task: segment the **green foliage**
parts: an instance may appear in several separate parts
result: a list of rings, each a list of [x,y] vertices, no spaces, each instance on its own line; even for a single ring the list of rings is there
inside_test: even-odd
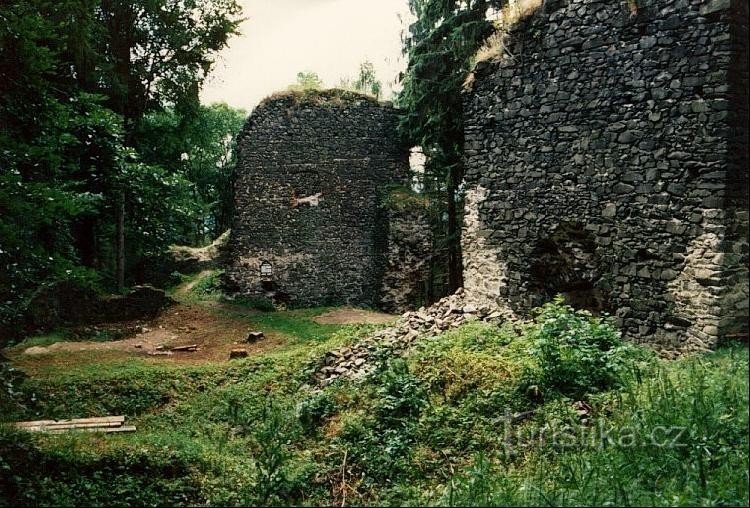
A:
[[[296,79],[297,79],[296,83],[288,86],[286,90],[299,92],[301,91],[320,90],[325,87],[321,79],[318,74],[312,71],[304,71],[298,73]]]
[[[214,53],[223,48],[239,24],[239,6],[235,0],[140,1],[102,0],[30,0],[22,2],[4,2],[0,7],[0,163],[0,334],[5,338],[24,330],[25,303],[36,288],[62,280],[92,280],[111,288],[116,280],[116,203],[124,197],[129,280],[139,279],[144,259],[163,251],[168,244],[194,234],[192,222],[200,222],[201,239],[226,224],[232,136],[237,130],[239,113],[222,106],[197,108],[198,91],[212,66]],[[190,139],[182,143],[192,147],[190,163],[177,167],[170,153],[158,152],[161,143],[180,134],[143,125],[146,113],[170,109],[178,113],[183,128],[193,122]],[[165,152],[174,145],[165,143]]]
[[[245,426],[251,428],[253,459],[255,467],[255,481],[251,491],[251,504],[265,506],[286,504],[291,501],[291,496],[304,488],[290,466],[292,454],[289,448],[298,435],[300,428],[292,410],[274,403],[273,399],[267,398],[256,421],[256,414],[251,417],[246,416],[239,421],[245,422]]]
[[[323,392],[304,399],[300,404],[298,408],[298,417],[303,429],[307,433],[311,433],[319,429],[325,419],[335,414],[337,407],[335,399],[327,392]]]
[[[498,482],[491,479],[492,465],[483,452],[474,456],[471,466],[463,473],[451,478],[443,503],[447,506],[496,506],[505,504],[498,499]]]
[[[360,66],[358,77],[353,81],[349,78],[345,78],[341,79],[338,86],[335,90],[340,90],[369,95],[377,101],[382,93],[382,83],[377,77],[373,64],[368,61],[364,61]],[[286,91],[293,92],[312,92],[325,90],[326,86],[317,73],[312,71],[298,72],[296,83],[288,86]]]
[[[572,307],[565,305],[563,297],[557,296],[554,301],[546,304],[536,311],[535,323],[528,332],[532,342],[531,354],[538,364],[529,375],[536,381],[536,387],[545,393],[549,391],[576,398],[580,398],[587,394],[618,387],[622,382],[625,370],[633,364],[634,349],[621,341],[620,333],[608,319],[592,316],[588,311],[576,311]]]
[[[380,99],[382,91],[382,83],[377,77],[373,64],[369,60],[360,64],[359,75],[354,81],[348,78],[344,78],[340,80],[338,88],[342,89],[370,95],[376,99]]]
[[[564,439],[555,439],[552,433],[531,448],[523,465],[507,467],[488,467],[486,461],[456,476],[451,482],[455,490],[447,489],[443,499],[454,505],[573,506],[589,505],[622,506],[665,506],[746,505],[748,498],[748,356],[746,347],[727,350],[701,358],[689,358],[663,365],[641,381],[630,380],[624,390],[613,393],[605,399],[608,407],[588,423],[570,421],[562,428]],[[556,420],[552,410],[540,416],[548,424]],[[584,436],[577,440],[570,436]]]
[[[188,282],[190,289],[188,295],[180,295],[183,301],[219,300],[223,298],[222,281],[223,270],[214,270],[204,276],[200,274],[196,277],[183,276],[183,283]]]
[[[307,367],[331,349],[355,342],[367,328],[318,325],[311,319],[325,309],[256,314],[236,311],[260,330],[287,337],[278,349],[244,360],[194,366],[161,364],[143,359],[113,362],[98,358],[91,365],[74,367],[72,359],[58,368],[36,369],[32,378],[14,380],[13,419],[124,414],[139,428],[134,434],[97,436],[90,434],[32,436],[5,429],[0,432],[0,504],[30,504],[32,496],[46,504],[97,504],[112,503],[199,505],[342,505],[382,505],[529,506],[552,505],[748,505],[748,349],[744,346],[673,361],[655,360],[647,353],[618,357],[626,367],[616,382],[582,394],[588,408],[584,412],[554,385],[541,399],[527,397],[528,371],[538,372],[541,357],[535,346],[542,333],[581,334],[558,345],[560,349],[573,341],[594,356],[612,351],[592,347],[602,342],[618,347],[605,321],[570,310],[559,302],[544,307],[534,324],[502,327],[474,322],[430,340],[419,341],[407,357],[386,362],[372,375],[360,381],[342,380],[315,392],[303,386],[311,381]]]
[[[14,368],[11,364],[0,357],[0,408],[3,408],[5,414],[0,419],[2,422],[23,408],[23,393],[20,387],[26,377],[19,369]]]
[[[81,449],[74,439],[62,440],[59,448],[48,450],[25,433],[0,426],[0,447],[3,451],[0,461],[0,469],[3,473],[0,482],[0,504],[11,506],[28,505],[66,506],[71,505],[106,506],[159,505],[164,504],[183,505],[196,503],[201,481],[195,471],[196,465],[201,464],[201,457],[184,448],[123,446],[109,448],[97,453]]]
[[[161,213],[155,217],[161,220],[170,219],[165,226],[173,235],[167,241],[183,244],[201,244],[220,235],[231,225],[232,177],[235,161],[234,140],[244,122],[246,112],[220,103],[207,106],[200,106],[186,115],[173,108],[167,108],[146,114],[138,129],[138,151],[149,165],[163,168],[167,174],[180,176],[181,196],[172,200],[177,208],[170,214]]]
[[[378,386],[376,390],[377,400],[375,407],[375,414],[381,424],[386,427],[396,427],[402,424],[404,420],[416,418],[427,402],[426,393],[421,381],[410,373],[408,365],[404,360],[397,359],[387,363],[387,368],[380,373]]]

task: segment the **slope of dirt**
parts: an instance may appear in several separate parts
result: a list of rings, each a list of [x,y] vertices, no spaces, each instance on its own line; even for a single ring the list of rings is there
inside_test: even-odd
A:
[[[36,356],[59,352],[98,351],[119,351],[137,355],[150,355],[163,361],[197,362],[226,360],[231,349],[241,347],[247,350],[250,354],[270,349],[283,343],[285,338],[271,332],[266,334],[266,338],[253,344],[244,343],[249,331],[255,331],[249,321],[214,312],[197,304],[181,304],[169,308],[158,317],[141,328],[141,332],[128,339],[106,342],[80,341],[55,343],[48,346],[33,346],[22,351],[23,356]],[[198,350],[194,352],[176,351],[168,355],[163,353],[177,346],[193,345],[197,345]]]

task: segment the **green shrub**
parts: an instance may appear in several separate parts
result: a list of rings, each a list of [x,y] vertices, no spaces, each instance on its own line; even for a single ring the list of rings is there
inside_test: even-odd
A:
[[[295,466],[293,444],[298,439],[301,429],[293,410],[282,401],[276,401],[269,395],[265,398],[260,415],[253,410],[246,412],[240,407],[233,405],[230,410],[234,424],[242,436],[249,438],[254,468],[254,480],[248,492],[244,493],[242,504],[264,506],[289,504],[300,497],[308,484],[310,471]]]
[[[316,394],[304,399],[299,405],[298,410],[298,418],[305,432],[309,434],[318,429],[325,419],[335,414],[337,407],[336,400],[327,392]]]
[[[607,317],[594,317],[588,311],[576,310],[563,303],[563,298],[559,295],[555,300],[537,309],[534,324],[528,331],[532,344],[530,352],[538,365],[528,372],[527,390],[532,394],[540,389],[542,395],[555,394],[581,399],[586,394],[598,392],[620,386],[626,368],[636,353],[633,347],[624,343],[619,332]]]
[[[19,370],[13,367],[9,362],[5,361],[0,356],[0,421],[5,421],[24,408],[22,401],[23,392],[20,388],[26,376]]]
[[[378,385],[376,391],[378,397],[375,409],[375,414],[384,427],[398,427],[407,419],[416,419],[427,402],[427,391],[421,380],[410,373],[408,365],[403,359],[397,358],[387,363],[387,367],[378,376]]]
[[[212,299],[219,298],[223,295],[223,291],[221,278],[223,274],[223,270],[217,270],[197,280],[190,289],[191,295],[199,299]]]

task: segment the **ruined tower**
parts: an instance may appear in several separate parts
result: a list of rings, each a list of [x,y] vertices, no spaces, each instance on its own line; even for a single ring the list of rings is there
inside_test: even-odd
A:
[[[389,263],[388,246],[396,240],[389,237],[389,213],[383,206],[384,197],[391,186],[408,184],[409,166],[407,148],[399,142],[396,109],[366,96],[337,90],[280,93],[263,101],[252,113],[238,139],[238,162],[235,187],[235,216],[230,241],[231,260],[226,271],[227,280],[240,294],[271,297],[276,301],[298,306],[345,304],[377,305],[380,301],[384,276]]]

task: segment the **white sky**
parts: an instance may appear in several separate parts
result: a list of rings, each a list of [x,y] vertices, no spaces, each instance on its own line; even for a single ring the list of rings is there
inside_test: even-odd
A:
[[[401,53],[401,31],[406,28],[399,17],[405,20],[409,19],[407,0],[240,0],[246,20],[240,27],[242,34],[230,39],[228,48],[223,51],[201,94],[202,102],[207,103],[223,101],[234,107],[241,107],[249,111],[263,98],[295,82],[299,71],[316,71],[327,86],[336,86],[342,77],[356,78],[360,64],[367,59],[372,62],[384,88],[383,98],[388,99],[398,74],[406,65]]]

